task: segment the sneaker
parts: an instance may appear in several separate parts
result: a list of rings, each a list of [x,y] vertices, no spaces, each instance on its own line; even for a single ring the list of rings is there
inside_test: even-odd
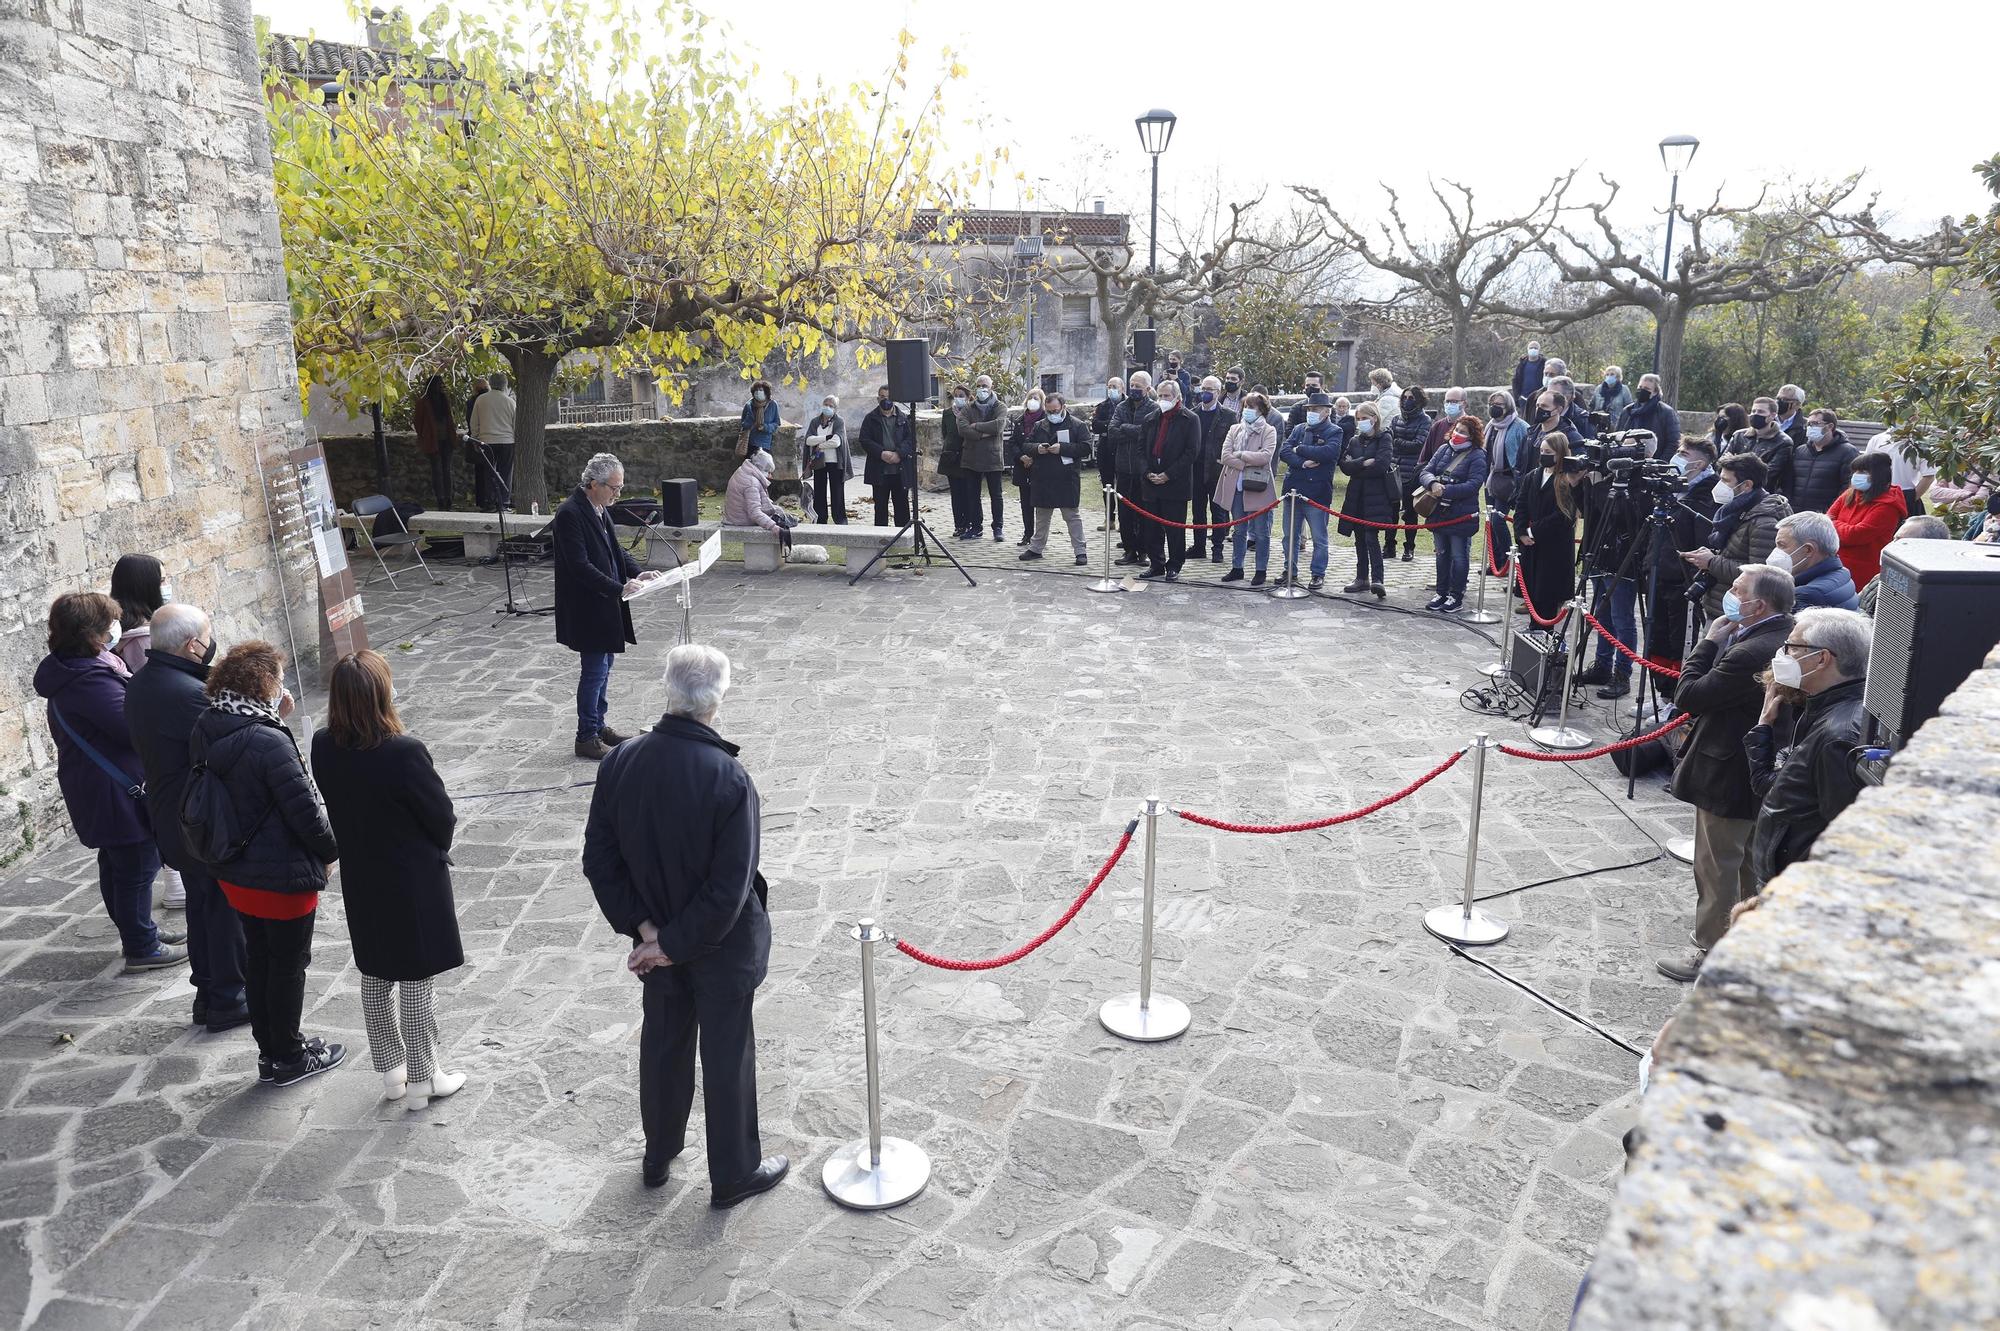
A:
[[[1084,567],[1089,564],[1089,557],[1085,554],[1077,554],[1074,559],[1075,566]]]
[[[1259,570],[1252,575],[1251,584],[1253,587],[1258,586],[1263,586],[1267,580],[1267,575],[1265,571]]]
[[[345,1047],[337,1043],[321,1043],[316,1047],[308,1043],[298,1058],[286,1063],[271,1064],[270,1084],[276,1088],[295,1084],[338,1066],[344,1059]]]
[[[164,909],[179,910],[186,909],[187,897],[184,881],[179,871],[169,868],[165,868],[164,890],[160,905]]]
[[[1685,951],[1656,959],[1656,969],[1668,978],[1685,983],[1696,981],[1705,961],[1706,951],[1699,947],[1690,947]]]
[[[125,957],[124,972],[130,974],[168,968],[188,963],[187,948],[181,946],[159,942],[150,953]]]
[[[575,742],[575,757],[596,761],[601,760],[609,753],[609,749],[596,735],[585,739],[580,739]]]
[[[1044,557],[1042,553],[1031,549],[1024,549],[1018,554],[1017,559],[1024,561],[1038,560]]]
[[[1629,675],[1614,675],[1609,683],[1597,690],[1596,696],[1601,699],[1615,699],[1625,696],[1631,692],[1631,683]]]
[[[1225,582],[1234,582],[1243,580],[1245,576],[1244,570],[1240,567],[1233,567],[1223,574],[1220,581]]]
[[[597,736],[600,742],[607,747],[614,747],[627,741],[631,737],[606,726],[600,728]]]
[[[1441,613],[1456,613],[1463,609],[1463,598],[1456,595],[1449,595],[1443,598],[1444,602],[1440,609]]]
[[[1439,594],[1426,603],[1424,608],[1428,611],[1436,612],[1444,610],[1449,598]]]
[[[260,1084],[270,1084],[273,1080],[273,1065],[270,1060],[260,1054],[258,1060],[258,1079]],[[305,1048],[310,1051],[324,1051],[326,1042],[321,1037],[311,1037],[304,1041]]]

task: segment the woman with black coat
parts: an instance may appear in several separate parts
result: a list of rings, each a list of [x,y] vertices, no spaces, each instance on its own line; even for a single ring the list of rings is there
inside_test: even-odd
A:
[[[1399,477],[1398,490],[1403,524],[1414,524],[1420,521],[1413,504],[1413,494],[1423,469],[1422,456],[1434,419],[1426,412],[1427,391],[1419,385],[1402,390],[1399,413],[1386,424]],[[1402,561],[1413,561],[1417,531],[1413,528],[1403,531]],[[1394,546],[1394,537],[1392,532],[1388,545]]]
[[[1008,427],[1006,451],[1018,497],[1024,533],[1019,544],[1024,547],[1032,546],[1035,533],[1035,517],[1031,478],[1035,449],[1031,442],[1036,429],[1044,419],[1043,395],[1040,389],[1031,389],[1025,399],[1023,413]]]
[[[431,977],[464,964],[449,869],[456,814],[424,744],[405,733],[393,703],[391,669],[379,653],[367,649],[340,658],[331,674],[327,726],[313,737],[312,768],[342,850],[341,888],[356,966],[362,974],[362,997],[373,1065],[384,1078],[384,1099],[404,1099],[413,1110],[462,1088],[466,1074],[440,1067]]]
[[[1390,438],[1382,432],[1379,411],[1373,403],[1365,402],[1353,411],[1355,432],[1345,445],[1338,468],[1350,479],[1342,503],[1338,535],[1354,535],[1358,569],[1353,582],[1342,590],[1349,595],[1372,592],[1378,600],[1386,599],[1383,565],[1382,530],[1350,521],[1351,517],[1384,524],[1396,522],[1398,478]]]
[[[1569,478],[1562,473],[1562,464],[1569,454],[1568,436],[1554,429],[1539,438],[1538,471],[1520,476],[1516,495],[1513,524],[1520,550],[1521,578],[1534,613],[1545,619],[1554,618],[1575,593],[1575,502]]]
[[[293,704],[282,682],[283,656],[273,644],[252,640],[232,649],[211,668],[206,686],[211,707],[195,724],[189,741],[191,773],[184,825],[198,792],[219,785],[219,798],[232,812],[238,841],[224,855],[206,859],[226,899],[242,918],[246,945],[246,997],[259,1054],[259,1081],[283,1087],[338,1066],[346,1052],[341,1045],[303,1037],[300,1027],[318,896],[340,851],[294,737],[283,723]],[[190,837],[191,853],[200,840]]]

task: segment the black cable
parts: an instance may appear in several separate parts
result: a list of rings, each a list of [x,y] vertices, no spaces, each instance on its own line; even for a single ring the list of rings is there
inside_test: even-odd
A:
[[[1588,1019],[1578,1014],[1531,986],[1464,950],[1456,944],[1447,942],[1447,946],[1453,954],[1482,968],[1509,984],[1521,990],[1565,1017],[1608,1040],[1636,1057],[1644,1058],[1646,1052]]]
[[[505,796],[547,793],[591,787],[597,783],[593,778],[584,781],[530,788],[490,791],[453,795],[452,799],[456,801]]]

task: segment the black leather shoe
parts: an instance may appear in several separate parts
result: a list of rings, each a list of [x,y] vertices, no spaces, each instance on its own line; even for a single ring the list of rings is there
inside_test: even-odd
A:
[[[746,1180],[725,1192],[717,1192],[712,1195],[711,1207],[715,1209],[727,1209],[753,1196],[769,1191],[781,1181],[789,1171],[789,1160],[785,1155],[777,1154],[764,1159],[758,1168]]]
[[[220,1034],[247,1024],[251,1021],[251,1015],[247,1006],[233,1011],[212,1011],[207,1013],[203,1024],[207,1033]]]
[[[668,1162],[656,1162],[647,1156],[642,1163],[642,1174],[644,1186],[648,1188],[657,1188],[663,1186],[668,1180]]]
[[[1171,583],[1179,581],[1181,570],[1174,568],[1170,568],[1164,572],[1164,580]]]
[[[1251,586],[1263,586],[1266,582],[1267,576],[1265,571],[1260,570],[1255,572],[1251,580]]]
[[[1150,580],[1164,577],[1168,570],[1163,566],[1149,567],[1137,575],[1142,580]]]
[[[627,741],[631,737],[616,731],[607,725],[599,730],[597,737],[602,744],[608,747],[614,747]]]
[[[605,757],[609,750],[599,738],[594,736],[588,739],[576,740],[575,745],[575,757],[596,761]]]
[[[1074,560],[1075,566],[1082,567],[1089,565],[1089,559],[1087,555],[1076,555]]]
[[[1362,581],[1356,581],[1349,584],[1342,589],[1342,594],[1349,595],[1355,595],[1367,592],[1369,589],[1368,584]]]
[[[1039,560],[1043,558],[1042,553],[1029,549],[1023,549],[1016,558],[1023,561]]]
[[[205,995],[197,993],[193,1000],[191,1022],[195,1025],[206,1025],[208,1021],[208,1005]]]
[[[1614,676],[1607,684],[1596,691],[1596,696],[1601,699],[1614,699],[1623,697],[1631,692],[1631,684],[1629,676]]]
[[[1231,568],[1229,571],[1224,573],[1219,581],[1226,582],[1242,581],[1245,575],[1243,569],[1239,568]]]
[[[1607,684],[1611,677],[1611,669],[1607,666],[1593,665],[1575,676],[1574,684],[1581,686],[1593,686]]]

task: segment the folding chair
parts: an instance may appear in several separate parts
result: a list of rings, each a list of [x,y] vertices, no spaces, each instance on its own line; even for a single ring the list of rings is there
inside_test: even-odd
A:
[[[421,555],[421,536],[410,531],[390,498],[380,493],[356,499],[352,511],[354,516],[361,520],[357,525],[362,536],[394,589],[400,590],[382,554],[382,549],[408,546],[429,580],[435,581]],[[392,514],[399,530],[377,537],[373,532],[373,519],[385,512]],[[372,576],[362,584],[372,581]]]

